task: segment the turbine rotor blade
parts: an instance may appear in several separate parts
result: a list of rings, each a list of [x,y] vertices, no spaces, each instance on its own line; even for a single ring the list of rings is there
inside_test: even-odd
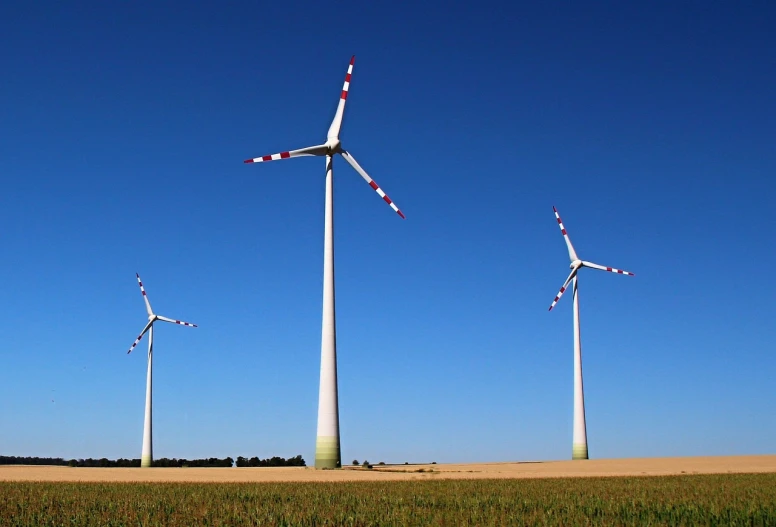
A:
[[[152,309],[150,305],[150,303],[143,285],[138,273],[136,273],[137,280],[144,300],[146,305],[148,315],[150,316],[153,315]]]
[[[401,218],[406,219],[405,216],[385,193],[348,152],[343,149],[341,149],[338,153],[348,162],[377,193]]]
[[[322,156],[327,154],[329,148],[325,145],[318,145],[300,149],[283,152],[245,160],[244,163],[257,163],[303,156]]]
[[[162,321],[190,327],[199,327],[195,324],[186,322],[178,320],[171,319],[166,317],[160,316],[157,315],[157,318]]]
[[[582,261],[582,266],[597,269],[623,275],[635,276],[635,274],[630,272],[610,267],[602,266],[597,264],[591,263],[593,262]]]
[[[578,258],[573,246],[556,208],[553,205],[553,210],[555,214],[558,224],[560,228],[568,249],[570,259],[572,262],[578,260]]]
[[[154,321],[153,319],[148,322],[127,352],[127,354],[131,353],[136,346],[140,341],[142,338],[151,327]]]
[[[572,270],[568,277],[561,288],[560,288],[559,292],[553,301],[548,311],[551,311],[557,303],[565,291],[569,283],[576,275],[580,266],[575,266]]]
[[[334,117],[327,134],[327,139],[338,139],[342,123],[346,101],[352,74],[355,59],[355,55],[353,55],[350,61],[337,109]]]

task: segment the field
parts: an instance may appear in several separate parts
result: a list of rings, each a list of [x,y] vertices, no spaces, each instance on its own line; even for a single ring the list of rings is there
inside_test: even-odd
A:
[[[776,455],[753,456],[611,459],[581,461],[567,461],[461,464],[374,465],[372,471],[357,467],[346,467],[341,470],[316,470],[308,467],[244,468],[81,468],[38,466],[0,466],[0,481],[147,482],[157,481],[180,482],[299,482],[378,481],[437,479],[479,479],[618,476],[747,473],[776,472]]]
[[[148,526],[229,525],[509,525],[776,525],[776,456],[749,456],[743,457],[607,460],[578,462],[502,463],[471,465],[397,465],[369,470],[352,468],[336,471],[293,468],[209,469],[98,469],[59,467],[0,467],[0,506],[0,526],[43,525],[144,525]]]
[[[138,525],[152,526],[227,525],[582,525],[743,525],[776,526],[776,474],[735,474],[613,478],[583,478],[409,481],[387,482],[297,483],[78,483],[10,482],[0,484],[0,526],[61,525],[111,526]]]

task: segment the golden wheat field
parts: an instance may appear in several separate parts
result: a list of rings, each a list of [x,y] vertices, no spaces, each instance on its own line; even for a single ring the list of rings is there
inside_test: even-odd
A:
[[[0,466],[0,504],[0,526],[52,525],[181,527],[193,525],[250,526],[310,526],[333,525],[369,526],[418,525],[669,525],[693,527],[697,525],[746,525],[768,527],[776,524],[776,456],[744,456],[470,464],[392,465],[324,470],[308,468],[93,468]]]
[[[625,476],[648,476],[694,474],[761,473],[776,473],[776,455],[608,459],[580,461],[510,462],[470,464],[375,465],[371,469],[345,466],[342,470],[319,470],[309,467],[226,468],[83,468],[40,466],[0,466],[0,481],[140,482],[164,481],[175,482],[300,482],[377,481],[439,479],[497,479]]]

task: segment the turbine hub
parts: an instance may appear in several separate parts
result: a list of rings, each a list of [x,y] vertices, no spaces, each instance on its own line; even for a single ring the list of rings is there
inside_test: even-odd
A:
[[[577,259],[577,260],[572,261],[570,265],[570,268],[573,269],[573,268],[581,266],[582,263],[581,260]]]
[[[325,145],[328,149],[328,155],[332,155],[339,151],[341,147],[341,141],[337,138],[328,139]]]

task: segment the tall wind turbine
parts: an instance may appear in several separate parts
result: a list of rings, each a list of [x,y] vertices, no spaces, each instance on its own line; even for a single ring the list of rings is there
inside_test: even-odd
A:
[[[318,418],[315,464],[315,468],[341,468],[337,381],[335,309],[334,275],[333,224],[333,159],[335,154],[341,155],[397,214],[405,219],[403,214],[377,184],[356,161],[351,154],[342,147],[339,136],[355,58],[354,55],[350,61],[336,112],[328,131],[326,143],[315,146],[273,154],[246,160],[245,163],[257,163],[303,156],[325,156],[326,169],[323,299],[321,359]]]
[[[583,267],[601,270],[619,274],[634,276],[634,273],[600,265],[579,259],[576,253],[556,208],[552,207],[568,249],[571,272],[549,308],[550,312],[566,290],[569,282],[573,282],[573,315],[574,337],[574,403],[572,459],[588,459],[588,452],[586,428],[583,385],[579,309],[578,284],[578,271]]]
[[[138,274],[136,273],[137,280],[145,303],[148,315],[148,322],[130,348],[128,354],[132,351],[146,333],[149,333],[146,398],[144,422],[143,443],[141,459],[141,467],[150,467],[153,459],[152,436],[152,365],[153,343],[153,326],[154,322],[159,321],[167,322],[190,327],[198,327],[194,324],[172,319],[163,316],[157,315],[153,312],[142,282]]]

